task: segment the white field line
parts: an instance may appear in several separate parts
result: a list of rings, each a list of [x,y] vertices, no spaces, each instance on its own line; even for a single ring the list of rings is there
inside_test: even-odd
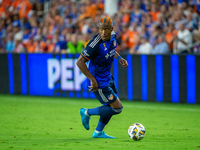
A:
[[[172,111],[170,110],[175,111],[184,111],[188,112],[186,111],[195,112],[200,112],[200,108],[198,109],[195,107],[194,109],[190,108],[175,108],[174,106],[172,107],[171,107],[167,106],[169,107],[157,106],[143,106],[133,105],[135,104],[131,105],[123,104],[124,108],[126,107],[130,108],[134,107],[133,108],[145,109],[156,110],[160,109],[158,110],[168,110]]]
[[[127,108],[137,108],[141,109],[158,110],[164,110],[175,111],[192,112],[200,112],[200,106],[199,108],[194,105],[194,108],[177,108],[182,106],[175,107],[177,106],[173,105],[171,108],[168,104],[168,106],[164,106],[164,103],[161,107],[160,105],[158,106],[143,106],[141,102],[141,105],[135,105],[134,103],[130,105],[130,103],[128,104],[122,102],[124,109]],[[48,101],[48,98],[44,98],[46,99],[40,101],[28,100],[20,100],[22,101],[30,103],[38,103],[43,104],[48,103],[46,104],[50,103],[55,104],[77,105],[81,103],[83,103],[84,99],[82,102],[81,99],[78,103],[78,101],[69,100],[71,101],[68,100],[64,101],[60,101],[52,100],[52,99]],[[100,106],[101,105],[98,101],[97,99],[96,102],[92,101],[91,102],[91,103],[86,102],[86,103],[83,104],[83,107],[91,107],[91,108]],[[17,99],[13,98],[15,99],[8,99],[5,101],[13,101],[17,102]]]

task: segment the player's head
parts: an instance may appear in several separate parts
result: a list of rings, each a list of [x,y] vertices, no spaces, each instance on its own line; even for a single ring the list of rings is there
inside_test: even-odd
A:
[[[113,29],[113,22],[111,18],[107,17],[102,17],[99,21],[99,33],[103,41],[105,41],[110,40],[111,36],[111,33]]]

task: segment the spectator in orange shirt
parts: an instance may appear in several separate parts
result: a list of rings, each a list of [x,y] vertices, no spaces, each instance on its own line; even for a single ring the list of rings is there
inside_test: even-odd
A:
[[[2,0],[2,2],[0,4],[0,18],[8,18],[6,17],[10,16],[9,8],[11,4],[11,0]]]
[[[96,0],[96,5],[98,10],[99,9],[104,10],[104,2],[103,4],[102,0]]]
[[[137,42],[138,40],[138,32],[134,30],[132,31],[128,29],[128,26],[124,26],[122,30],[123,30],[123,35],[122,33],[121,39],[123,46],[121,50],[123,51],[126,50],[124,51],[129,51],[130,48],[131,50],[131,48],[136,46],[137,44],[136,40]]]
[[[11,0],[2,0],[1,5],[7,8],[9,8],[9,7],[11,4]]]
[[[155,22],[156,22],[158,18],[158,13],[159,15],[160,11],[159,12],[157,7],[159,7],[155,4],[152,4],[151,7],[151,11],[149,12],[152,16],[152,20]]]
[[[39,53],[43,52],[40,47],[40,45],[41,37],[39,35],[35,35],[37,36],[34,36],[33,41],[33,46],[34,44],[33,48],[35,48],[34,51],[34,53]]]
[[[92,18],[93,20],[96,14],[96,9],[97,11],[96,5],[91,1],[93,0],[89,0],[85,1],[86,6],[85,10],[86,8],[86,14]]]
[[[169,24],[168,26],[168,30],[166,34],[165,35],[166,41],[169,46],[169,49],[171,53],[173,50],[173,42],[177,34],[177,29],[176,31],[173,24]]]
[[[47,43],[44,41],[40,39],[39,44],[39,49],[40,51],[38,52],[43,53],[49,52],[48,51]]]
[[[30,35],[28,42],[28,44],[26,46],[27,52],[30,53],[35,53],[36,47],[35,43],[34,45],[33,37],[31,36]]]
[[[128,33],[129,33],[128,43],[128,47],[129,49],[136,46],[137,45],[138,37],[139,39],[139,34],[138,30],[137,23],[133,23],[132,26],[133,26],[131,31],[129,27]]]
[[[54,51],[55,45],[52,41],[53,37],[52,35],[48,35],[46,38],[47,50],[46,52],[48,53],[52,53]]]
[[[128,49],[128,34],[127,29],[128,31],[128,27],[129,26],[126,25],[122,26],[121,35],[120,44],[119,53],[127,53]]]
[[[23,0],[14,0],[11,4],[10,8],[11,6],[11,10],[17,9],[18,8],[20,4]]]
[[[4,6],[0,6],[0,18],[6,18],[7,17],[7,13],[5,7]]]
[[[28,11],[29,12],[32,8],[32,4],[28,1],[30,0],[23,0],[20,4],[19,15],[20,19],[23,18],[27,18]]]
[[[122,17],[122,23],[128,25],[130,21],[130,15],[128,11],[124,11],[124,13]]]

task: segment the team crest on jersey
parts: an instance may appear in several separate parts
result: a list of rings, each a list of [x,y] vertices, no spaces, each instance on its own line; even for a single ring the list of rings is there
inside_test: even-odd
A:
[[[104,44],[106,43],[103,43],[104,47],[104,51],[108,50],[107,49],[106,45]]]
[[[108,97],[109,100],[113,100],[114,97],[111,93]]]

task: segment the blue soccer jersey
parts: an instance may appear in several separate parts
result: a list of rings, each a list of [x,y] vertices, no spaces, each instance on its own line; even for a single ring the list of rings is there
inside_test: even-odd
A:
[[[115,34],[112,35],[110,41],[102,41],[100,36],[98,33],[87,45],[87,47],[83,50],[81,54],[86,60],[90,60],[89,63],[89,68],[88,68],[91,74],[95,77],[98,84],[98,88],[102,89],[108,85],[112,77],[111,72],[110,72],[114,58],[114,57],[116,50],[117,44],[115,36]],[[88,78],[88,86],[90,86],[90,81]]]

